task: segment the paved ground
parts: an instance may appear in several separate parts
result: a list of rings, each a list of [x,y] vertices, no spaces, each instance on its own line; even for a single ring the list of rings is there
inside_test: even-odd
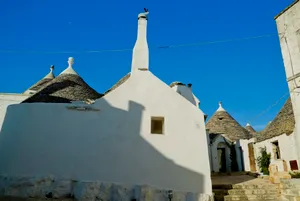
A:
[[[252,176],[246,175],[230,175],[228,176],[213,176],[211,177],[212,181],[212,185],[219,185],[236,184],[242,184],[240,183],[247,184],[245,183],[254,184],[265,184],[269,183],[268,180],[264,179],[256,178]]]

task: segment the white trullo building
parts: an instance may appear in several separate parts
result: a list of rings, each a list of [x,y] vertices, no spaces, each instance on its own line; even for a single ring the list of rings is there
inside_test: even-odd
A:
[[[211,170],[213,172],[225,172],[242,171],[244,170],[243,155],[243,151],[240,143],[252,137],[250,133],[246,128],[251,129],[249,125],[245,128],[240,125],[223,107],[221,101],[217,110],[209,120],[206,124],[206,127],[209,140],[209,155]]]
[[[206,124],[206,126],[209,142],[209,151],[211,170],[213,172],[224,172],[247,171],[261,173],[260,167],[258,166],[257,159],[261,154],[261,148],[266,148],[267,153],[271,154],[271,158],[270,163],[276,165],[279,171],[284,172],[295,171],[299,171],[299,161],[297,157],[297,145],[295,139],[295,120],[291,100],[289,97],[284,105],[273,120],[262,131],[256,132],[248,122],[244,129],[220,104],[218,109]]]
[[[165,200],[169,198],[173,200],[188,200],[207,201],[211,199],[212,191],[207,142],[203,112],[198,107],[199,101],[192,93],[190,85],[174,84],[171,88],[150,72],[147,40],[146,36],[147,20],[147,13],[143,13],[138,16],[138,31],[136,43],[133,50],[132,67],[130,72],[102,96],[87,85],[73,69],[73,59],[69,58],[69,65],[67,69],[40,89],[34,94],[20,104],[9,106],[6,115],[0,137],[0,174],[2,175],[0,183],[0,193],[18,196],[40,196],[55,197],[74,196],[79,199],[94,200]]]
[[[256,162],[253,158],[259,157],[261,148],[266,148],[267,153],[271,153],[271,164],[275,164],[278,168],[279,171],[286,171],[299,170],[298,167],[297,152],[296,148],[294,128],[295,128],[295,120],[292,107],[291,100],[292,99],[288,98],[284,105],[274,119],[274,120],[269,123],[263,131],[256,133],[255,138],[252,142],[248,144],[249,148],[247,149],[252,149],[254,151],[248,155],[250,170],[255,171],[260,171],[259,167]]]

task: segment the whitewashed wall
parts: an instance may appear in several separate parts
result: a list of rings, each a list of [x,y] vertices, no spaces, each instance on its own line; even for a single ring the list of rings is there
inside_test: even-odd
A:
[[[5,117],[6,111],[8,106],[12,104],[17,104],[21,102],[27,98],[28,96],[29,95],[18,94],[14,94],[0,93],[0,132],[1,130],[3,121]]]
[[[122,85],[99,100],[91,106],[101,111],[76,111],[67,109],[65,104],[45,104],[41,103],[29,104],[24,104],[9,106],[6,119],[0,137],[0,174],[17,175],[44,175],[53,174],[57,176],[66,177],[82,180],[95,180],[133,184],[147,184],[159,187],[208,194],[212,193],[210,173],[208,148],[203,115],[202,111],[157,78],[150,71],[137,71]],[[165,135],[156,135],[150,134],[150,122],[151,116],[165,116]]]
[[[206,130],[206,134],[207,138],[206,136],[207,140],[208,150],[209,157],[210,171],[211,173],[213,171],[213,167],[212,152],[212,146],[211,148],[212,144],[210,142],[209,134],[208,130]]]
[[[256,139],[252,138],[248,140],[239,140],[239,143],[242,148],[243,160],[244,166],[244,170],[247,171],[251,171],[250,165],[249,152],[248,148],[248,144],[254,142],[255,140]],[[254,156],[255,158],[257,157],[255,156]]]
[[[279,171],[283,171],[282,160],[285,160],[287,164],[289,172],[291,170],[290,167],[289,161],[292,160],[297,160],[297,152],[296,143],[294,138],[294,134],[292,134],[288,136],[286,134],[282,134],[284,135],[277,136],[267,140],[260,142],[258,142],[254,144],[255,150],[255,155],[256,159],[260,154],[260,148],[262,148],[266,147],[267,152],[272,154],[271,155],[271,163],[273,164],[277,164],[279,169]],[[281,158],[281,160],[276,160],[274,159],[274,155],[272,149],[272,142],[275,142],[273,141],[278,141],[280,150]],[[257,165],[257,170],[259,170],[259,168]],[[298,164],[299,166],[299,162],[298,160]]]
[[[300,76],[298,76],[300,73],[300,12],[300,0],[290,8],[278,17],[276,20],[280,41],[280,45],[282,53],[286,75],[290,92],[291,99],[292,101],[296,124],[295,136],[298,153],[298,160],[300,160]]]
[[[194,105],[198,107],[198,106],[200,103],[199,99],[193,94],[192,89],[192,88],[185,85],[175,85],[171,88],[173,89],[184,97]]]

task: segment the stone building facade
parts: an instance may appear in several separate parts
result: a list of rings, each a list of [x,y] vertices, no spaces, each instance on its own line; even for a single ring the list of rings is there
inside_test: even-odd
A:
[[[300,160],[300,19],[300,0],[295,0],[292,4],[285,9],[278,15],[275,18],[277,26],[280,41],[280,45],[283,58],[286,75],[294,114],[296,124],[295,125],[295,133],[294,135],[297,147],[296,148],[297,150],[298,160]]]

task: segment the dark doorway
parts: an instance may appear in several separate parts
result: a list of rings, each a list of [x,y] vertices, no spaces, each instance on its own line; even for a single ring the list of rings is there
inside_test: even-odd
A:
[[[225,148],[218,148],[217,151],[218,151],[219,167],[219,171],[222,172],[226,172],[226,159]]]

